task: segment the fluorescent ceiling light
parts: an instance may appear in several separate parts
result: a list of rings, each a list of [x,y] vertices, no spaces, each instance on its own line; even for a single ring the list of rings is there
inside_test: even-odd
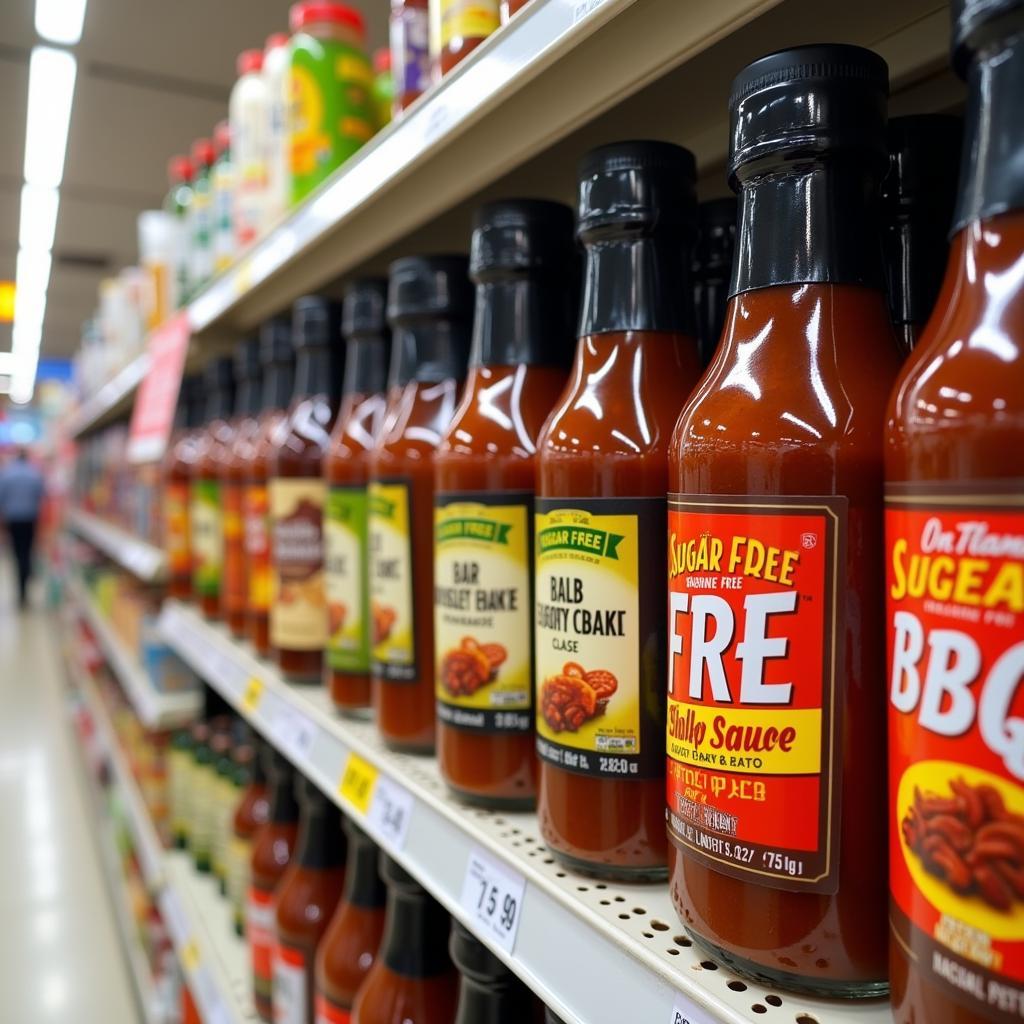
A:
[[[59,191],[55,188],[27,184],[22,187],[19,232],[19,245],[23,250],[46,251],[52,250],[54,241],[59,202]]]
[[[38,250],[21,248],[17,254],[16,269],[16,303],[20,293],[24,292],[34,296],[45,296],[48,288],[53,255],[47,250]]]
[[[36,0],[35,19],[36,30],[39,35],[50,42],[68,46],[76,45],[81,39],[87,0]]]
[[[33,395],[38,361],[38,350],[34,351],[15,352],[11,382],[10,395],[11,400],[18,404],[25,404],[31,401]]]
[[[29,86],[24,169],[25,181],[31,185],[54,187],[60,186],[63,174],[76,73],[76,62],[72,53],[47,47],[34,47],[30,60]]]
[[[28,353],[37,352],[41,346],[42,330],[42,322],[27,324],[16,324],[12,333],[12,350],[17,355]]]

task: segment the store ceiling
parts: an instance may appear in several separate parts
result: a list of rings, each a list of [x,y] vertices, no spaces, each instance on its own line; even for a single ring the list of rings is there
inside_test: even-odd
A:
[[[166,165],[170,155],[187,152],[193,139],[209,134],[214,124],[226,115],[236,55],[246,47],[261,46],[268,35],[287,27],[288,0],[88,0],[82,41],[74,48],[78,69],[40,358],[71,356],[78,346],[81,323],[95,311],[100,280],[137,259],[136,214],[161,204],[166,188]],[[4,125],[4,145],[0,146],[0,280],[14,280],[23,166],[29,54],[40,41],[34,30],[34,0],[0,1],[0,125]],[[386,44],[388,0],[365,0],[362,6],[372,47]],[[0,351],[11,351],[11,325],[0,325]]]

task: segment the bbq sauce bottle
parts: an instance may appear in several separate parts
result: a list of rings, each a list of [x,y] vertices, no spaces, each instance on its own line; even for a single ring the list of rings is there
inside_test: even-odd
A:
[[[889,854],[892,1002],[898,1024],[1006,1024],[1019,1019],[1024,1005],[1024,471],[1024,121],[1024,2],[953,3],[953,63],[968,85],[965,140],[949,264],[937,305],[891,396],[886,434],[886,570],[889,712]]]
[[[434,622],[439,764],[446,781],[461,797],[491,807],[529,807],[535,802],[538,771],[533,720],[533,509],[538,435],[564,386],[574,344],[572,317],[575,258],[572,213],[566,205],[540,200],[509,200],[489,204],[476,212],[469,271],[476,286],[476,304],[469,372],[462,398],[435,457]]]
[[[580,336],[568,384],[538,440],[538,485],[535,522],[535,657],[538,747],[541,763],[538,818],[548,846],[559,860],[600,877],[654,880],[666,874],[663,747],[666,585],[662,567],[668,444],[680,405],[700,376],[688,277],[696,217],[694,157],[687,150],[662,142],[626,142],[596,149],[584,158],[579,173],[578,235],[586,254]]]
[[[543,1011],[538,999],[512,972],[462,925],[453,919],[449,947],[452,959],[460,973],[458,1004],[454,1024],[528,1024],[532,1021],[538,1021]]]
[[[386,280],[368,279],[354,282],[345,291],[342,310],[342,334],[346,341],[346,361],[341,406],[324,464],[328,490],[324,528],[328,633],[325,678],[334,706],[344,714],[367,716],[371,705],[370,676],[370,602],[369,595],[367,486],[372,453],[383,424],[386,401],[386,382],[390,340],[385,318]]]
[[[900,361],[883,294],[877,187],[886,167],[885,126],[888,69],[880,57],[855,46],[796,47],[749,64],[735,79],[731,101],[730,183],[741,194],[739,233],[724,334],[711,365],[679,417],[670,454],[669,533],[668,822],[674,856],[669,888],[688,931],[737,970],[796,989],[838,996],[874,996],[886,991],[883,759],[864,757],[883,729],[881,577],[881,437],[885,393]]]
[[[371,668],[378,728],[385,743],[398,750],[432,752],[435,740],[433,539],[434,454],[452,418],[468,355],[472,297],[465,256],[429,256],[404,258],[391,265],[387,312],[393,335],[387,414],[372,459],[369,490],[369,533],[371,617]]]
[[[167,593],[169,597],[189,599],[192,594],[192,562],[189,518],[190,484],[195,459],[197,434],[202,418],[200,385],[197,377],[187,377],[182,380],[179,395],[170,447],[163,463],[163,541],[168,567]]]

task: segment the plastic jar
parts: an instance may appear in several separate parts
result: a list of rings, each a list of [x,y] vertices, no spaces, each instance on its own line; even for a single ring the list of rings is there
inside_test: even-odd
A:
[[[375,127],[372,93],[373,74],[365,46],[365,28],[362,15],[356,10],[343,4],[313,0],[293,5],[290,12],[290,24],[293,32],[289,69],[290,108],[288,124],[292,205],[300,202],[374,135]]]
[[[391,0],[391,13],[389,34],[395,95],[393,112],[396,117],[409,106],[430,86],[430,62],[428,0]]]
[[[229,118],[237,185],[235,212],[236,241],[239,247],[247,246],[261,233],[265,225],[267,174],[267,128],[269,121],[269,95],[262,73],[264,52],[255,49],[244,51],[238,58],[237,69],[240,76],[231,94],[229,110]]]

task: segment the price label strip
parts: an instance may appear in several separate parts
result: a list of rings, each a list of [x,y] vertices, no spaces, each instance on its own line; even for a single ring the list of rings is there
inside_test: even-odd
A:
[[[384,776],[379,776],[373,793],[368,816],[368,823],[377,833],[379,837],[397,850],[401,850],[404,846],[414,805],[414,799],[408,790]]]
[[[483,935],[495,941],[509,954],[513,953],[522,912],[526,884],[523,876],[499,863],[478,848],[474,848],[469,855],[461,896],[461,905]]]
[[[242,698],[242,704],[243,708],[247,714],[254,714],[258,708],[263,692],[263,681],[256,677],[251,677],[247,683]]]
[[[306,716],[292,708],[282,704],[273,718],[270,730],[277,743],[291,760],[299,765],[308,758],[316,733],[315,727]]]
[[[348,757],[339,787],[341,797],[354,807],[361,815],[366,816],[370,808],[379,773],[376,767],[354,753],[350,753]]]

